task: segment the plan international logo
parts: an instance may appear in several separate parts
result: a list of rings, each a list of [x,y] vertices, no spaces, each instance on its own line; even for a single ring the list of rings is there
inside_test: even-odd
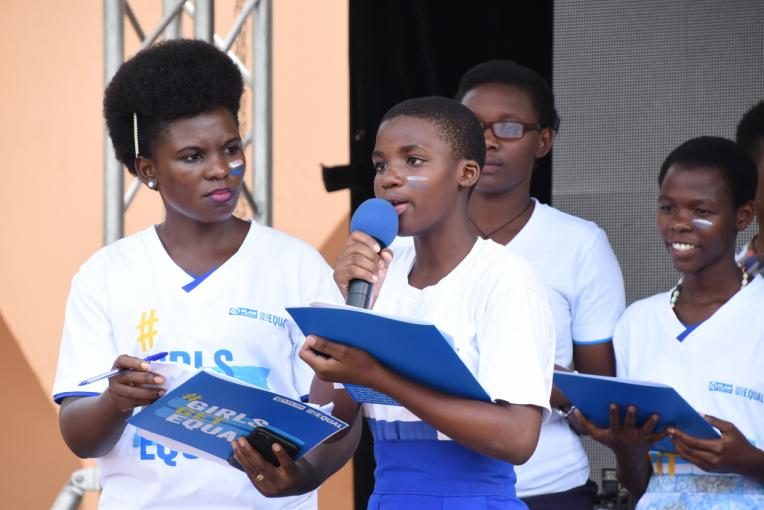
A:
[[[248,308],[240,307],[233,307],[229,309],[229,315],[234,316],[242,316],[263,321],[269,323],[278,328],[285,328],[286,322],[286,318],[269,313]]]
[[[229,309],[229,315],[238,315],[245,316],[250,318],[257,319],[258,317],[258,311],[253,309],[233,307]]]

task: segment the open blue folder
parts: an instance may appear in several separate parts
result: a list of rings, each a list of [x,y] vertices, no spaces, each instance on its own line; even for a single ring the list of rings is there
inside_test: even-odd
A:
[[[658,414],[660,419],[655,428],[658,432],[669,426],[674,426],[686,433],[701,439],[716,439],[720,437],[718,432],[671,387],[663,384],[601,376],[555,371],[553,381],[566,397],[596,426],[606,429],[609,425],[609,407],[611,403],[618,404],[622,420],[627,406],[632,405],[637,408],[637,426],[641,426],[654,414]],[[668,437],[656,443],[653,447],[657,451],[673,452],[675,448]]]
[[[304,403],[263,389],[234,378],[205,369],[197,370],[174,363],[152,362],[152,371],[165,377],[167,393],[163,396],[131,417],[128,422],[141,430],[140,435],[170,448],[225,464],[233,451],[230,442],[239,437],[248,435],[257,426],[268,427],[298,446],[297,459],[328,438],[347,427],[347,424],[320,410]]]
[[[395,372],[418,383],[444,393],[465,398],[490,402],[490,397],[463,363],[445,337],[434,325],[412,319],[404,319],[344,305],[333,305],[313,302],[312,307],[286,308],[305,335],[315,335],[364,350]],[[393,400],[370,389],[345,385],[350,394],[357,402],[395,404]]]

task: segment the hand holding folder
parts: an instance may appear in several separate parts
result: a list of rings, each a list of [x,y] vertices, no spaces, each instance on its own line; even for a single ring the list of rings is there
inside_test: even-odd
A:
[[[264,429],[288,441],[294,448],[289,454],[296,460],[316,446],[347,427],[347,424],[321,409],[291,398],[271,392],[226,375],[206,369],[197,370],[180,364],[155,362],[151,369],[165,377],[167,391],[165,395],[130,418],[128,422],[141,430],[140,434],[165,446],[223,464],[229,464],[233,441],[249,436],[256,428]]]
[[[336,342],[364,350],[385,366],[408,379],[444,393],[465,398],[490,402],[489,396],[458,356],[444,335],[433,325],[416,319],[399,317],[348,306],[323,303],[312,303],[311,307],[286,308],[305,335],[317,335]],[[358,402],[400,405],[387,396],[365,387],[345,385],[351,397]]]
[[[554,375],[554,383],[591,423],[600,428],[608,429],[611,419],[611,404],[617,404],[620,413],[630,406],[634,406],[636,411],[635,427],[642,427],[654,415],[658,415],[659,419],[652,432],[661,432],[671,426],[700,439],[719,439],[719,433],[671,387],[663,384],[601,376],[556,371]],[[671,439],[666,437],[654,443],[653,449],[660,451],[675,452]],[[619,418],[623,421],[623,415]]]

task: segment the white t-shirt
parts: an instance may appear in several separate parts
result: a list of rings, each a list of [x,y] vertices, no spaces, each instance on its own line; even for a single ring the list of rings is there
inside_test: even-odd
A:
[[[191,289],[194,278],[178,267],[167,254],[153,226],[99,250],[83,265],[73,279],[66,312],[63,336],[53,393],[56,402],[68,396],[97,395],[107,388],[107,380],[79,388],[79,381],[108,369],[120,353],[141,357],[160,351],[170,351],[167,360],[214,369],[295,399],[308,394],[313,372],[297,355],[304,339],[284,307],[306,305],[315,300],[342,301],[328,266],[313,248],[278,231],[252,223],[239,251]],[[115,447],[98,461],[102,476],[101,509],[139,508],[316,509],[316,493],[296,497],[267,499],[258,493],[242,471],[174,451],[141,437],[135,428],[128,425]]]
[[[733,423],[757,448],[764,449],[764,335],[764,315],[761,310],[764,299],[764,279],[756,277],[710,317],[690,331],[676,316],[670,304],[670,292],[665,292],[636,302],[628,307],[615,329],[614,340],[618,377],[657,382],[672,386],[697,411]],[[704,474],[702,470],[674,455],[652,453],[655,475],[688,474]]]
[[[556,343],[555,363],[568,368],[573,363],[573,344],[588,345],[611,341],[613,329],[625,306],[624,286],[620,267],[604,231],[594,223],[565,213],[533,199],[536,203],[531,217],[523,228],[506,246],[512,252],[522,256],[533,266],[544,283],[554,319]],[[579,439],[563,418],[555,413],[542,426],[538,447],[529,461],[515,468],[517,476],[516,491],[520,498],[565,491],[583,485],[589,477],[588,459]],[[411,238],[397,238],[391,247],[396,256],[401,248],[413,245]]]
[[[416,258],[413,243],[396,245],[394,258],[373,308],[380,312],[414,317],[433,323],[451,339],[456,352],[493,400],[501,400],[515,404],[533,405],[543,408],[546,417],[549,413],[549,402],[554,356],[554,333],[551,315],[543,286],[532,267],[524,260],[507,252],[501,245],[489,240],[478,239],[471,250],[458,266],[436,284],[420,290],[408,285],[408,275]],[[404,407],[364,403],[363,408],[376,437],[388,440],[451,440],[423,422]]]
[[[588,345],[611,341],[613,329],[625,306],[624,286],[620,267],[604,231],[594,223],[562,212],[554,208],[536,201],[532,216],[523,228],[506,246],[509,250],[527,259],[538,272],[546,287],[554,319],[556,335],[556,364],[569,367],[573,364],[573,344]],[[537,449],[527,463],[516,467],[518,496],[523,497],[560,492],[583,485],[590,475],[588,459],[579,439],[562,417],[555,414],[543,425]]]

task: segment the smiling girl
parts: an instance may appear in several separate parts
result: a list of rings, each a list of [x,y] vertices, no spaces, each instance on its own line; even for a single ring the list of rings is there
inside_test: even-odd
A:
[[[615,327],[614,342],[618,377],[663,383],[672,386],[721,433],[721,439],[700,440],[670,426],[668,430],[677,454],[648,453],[652,444],[660,435],[653,432],[654,419],[639,427],[635,426],[635,409],[629,407],[622,422],[616,409],[611,410],[610,429],[599,429],[583,421],[593,438],[611,447],[617,455],[619,480],[639,499],[638,510],[696,509],[755,509],[764,508],[764,369],[764,279],[750,275],[735,263],[736,236],[752,221],[758,173],[752,160],[730,140],[714,137],[699,137],[683,143],[670,154],[660,169],[658,206],[656,218],[658,232],[680,277],[676,286],[669,291],[633,303]]]

